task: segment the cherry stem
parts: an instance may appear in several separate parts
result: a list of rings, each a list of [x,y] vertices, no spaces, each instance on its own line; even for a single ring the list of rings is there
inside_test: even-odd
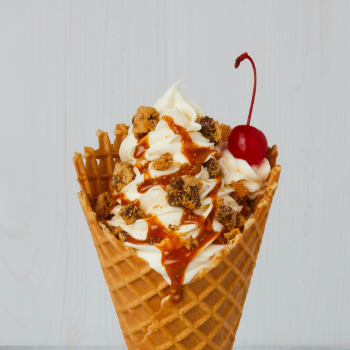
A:
[[[241,62],[246,59],[249,59],[252,65],[254,73],[254,84],[252,97],[251,104],[248,117],[247,124],[249,126],[250,126],[251,116],[252,114],[255,97],[256,91],[256,82],[257,84],[256,68],[254,62],[247,52],[245,53],[244,53],[237,58],[235,64],[235,68],[238,68]]]

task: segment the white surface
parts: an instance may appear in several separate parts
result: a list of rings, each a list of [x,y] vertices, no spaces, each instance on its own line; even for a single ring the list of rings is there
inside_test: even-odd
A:
[[[123,340],[86,223],[76,196],[79,188],[71,159],[75,150],[83,151],[83,145],[96,146],[95,131],[100,128],[112,132],[116,123],[129,123],[138,106],[143,104],[152,105],[171,83],[185,77],[184,93],[203,107],[207,114],[231,125],[244,123],[249,109],[253,75],[248,62],[234,71],[234,59],[246,50],[254,57],[258,71],[258,89],[252,123],[265,132],[269,141],[279,145],[282,175],[236,341],[236,345],[350,345],[350,337],[349,208],[349,114],[347,102],[349,91],[350,30],[349,19],[350,2],[346,1],[153,1],[10,1],[0,1],[0,112],[2,124],[0,133],[2,169],[0,187],[0,345],[124,345]]]
[[[68,346],[8,346],[0,346],[0,350],[129,350],[124,346]],[[350,347],[340,347],[338,346],[334,347],[308,347],[300,346],[302,347],[278,346],[277,347],[271,346],[238,346],[233,349],[238,350],[349,350]]]
[[[0,346],[0,350],[129,350],[124,346],[65,346]],[[350,347],[338,347],[340,346],[332,347],[317,347],[309,346],[306,347],[302,346],[300,347],[288,346],[238,346],[233,349],[238,350],[349,350]]]

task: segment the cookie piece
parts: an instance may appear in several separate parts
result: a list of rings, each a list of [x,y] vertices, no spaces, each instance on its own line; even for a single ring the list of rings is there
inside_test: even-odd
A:
[[[129,234],[125,231],[119,226],[115,226],[107,225],[107,226],[110,231],[116,238],[122,242],[123,242],[127,239],[128,235]]]
[[[110,214],[112,210],[115,206],[116,205],[116,201],[112,198],[108,192],[104,192],[98,196],[94,209],[97,215],[101,218],[107,218]]]
[[[246,218],[240,213],[238,213],[236,219],[236,226],[242,230],[244,229],[244,225],[247,220],[247,218]]]
[[[120,226],[116,226],[106,225],[110,232],[115,236],[117,236],[122,230]]]
[[[242,199],[244,199],[246,196],[248,192],[248,191],[243,182],[244,181],[237,181],[239,182],[232,181],[232,184],[233,188],[235,191],[237,198]]]
[[[220,175],[220,171],[221,171],[219,164],[214,158],[210,158],[209,160],[204,163],[203,164],[203,165],[207,170],[211,179],[215,178]]]
[[[117,238],[122,242],[126,241],[129,235],[126,231],[122,230],[118,235],[118,237]]]
[[[126,162],[120,162],[115,164],[113,175],[111,181],[111,186],[117,190],[118,192],[128,184],[133,181],[136,175],[135,174],[133,170],[133,167],[130,163]]]
[[[185,176],[182,178],[177,178],[172,180],[167,188],[168,193],[167,198],[169,205],[174,206],[178,206],[183,208],[192,209],[200,208],[201,204],[199,193],[202,183],[197,179],[193,176]]]
[[[224,204],[224,200],[222,199],[218,199],[216,203],[215,214],[214,214],[217,221],[218,221],[226,227],[226,229],[231,230],[236,227],[236,220],[238,213],[229,206]]]
[[[132,120],[133,126],[133,133],[136,139],[140,139],[141,138],[151,131],[155,130],[155,128],[159,120],[159,114],[157,110],[155,108],[151,107],[144,106],[140,106],[137,110],[137,112],[134,116]]]
[[[196,239],[191,236],[190,237],[186,239],[186,244],[185,244],[187,249],[190,250],[194,249],[194,248],[198,247],[199,243],[197,239]]]
[[[207,116],[203,117],[198,117],[196,120],[197,123],[201,124],[202,127],[200,131],[203,135],[204,137],[208,138],[210,142],[216,144],[214,145],[220,146],[222,142],[221,135],[221,129],[218,122],[214,120],[214,119]]]
[[[133,223],[137,220],[145,217],[145,215],[143,211],[138,207],[134,205],[130,204],[131,205],[123,206],[119,212],[119,214],[128,226],[129,225]]]
[[[198,190],[200,190],[202,186],[202,182],[195,177],[191,175],[186,175],[183,177],[184,183],[185,181],[185,186],[195,187],[197,187]],[[186,191],[186,187],[185,188]]]
[[[167,153],[162,155],[158,158],[153,161],[153,168],[156,170],[167,170],[171,164],[172,162],[172,155],[169,153]]]

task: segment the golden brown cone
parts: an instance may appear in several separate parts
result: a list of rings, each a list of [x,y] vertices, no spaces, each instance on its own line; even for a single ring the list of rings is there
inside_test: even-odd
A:
[[[134,249],[127,247],[114,237],[105,225],[98,222],[89,200],[93,201],[100,193],[111,190],[109,184],[115,161],[119,160],[118,147],[110,147],[107,133],[98,131],[99,149],[95,151],[90,148],[85,148],[86,163],[85,168],[81,155],[77,152],[73,158],[82,192],[78,195],[97,250],[103,272],[110,291],[124,337],[129,350],[162,350],[189,349],[198,350],[202,349],[229,350],[233,344],[258,254],[273,196],[276,190],[281,167],[277,164],[271,171],[266,190],[254,216],[245,223],[244,231],[227,247],[215,254],[209,267],[199,272],[193,281],[182,287],[182,300],[178,303],[174,303],[169,300],[170,289],[168,284],[161,275],[149,267],[148,263],[136,255]],[[122,133],[115,133],[117,137],[124,138],[128,128],[121,128]],[[116,140],[113,145],[120,145],[120,140]]]
[[[220,124],[221,134],[221,136],[222,142],[226,142],[228,141],[228,137],[231,130],[231,127],[228,125],[224,124]]]

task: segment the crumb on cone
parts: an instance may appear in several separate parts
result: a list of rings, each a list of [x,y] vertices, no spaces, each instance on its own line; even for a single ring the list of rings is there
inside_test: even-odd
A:
[[[102,218],[107,218],[110,214],[112,210],[115,206],[116,205],[116,201],[112,198],[108,192],[104,192],[98,196],[94,209],[97,215],[98,216]]]

